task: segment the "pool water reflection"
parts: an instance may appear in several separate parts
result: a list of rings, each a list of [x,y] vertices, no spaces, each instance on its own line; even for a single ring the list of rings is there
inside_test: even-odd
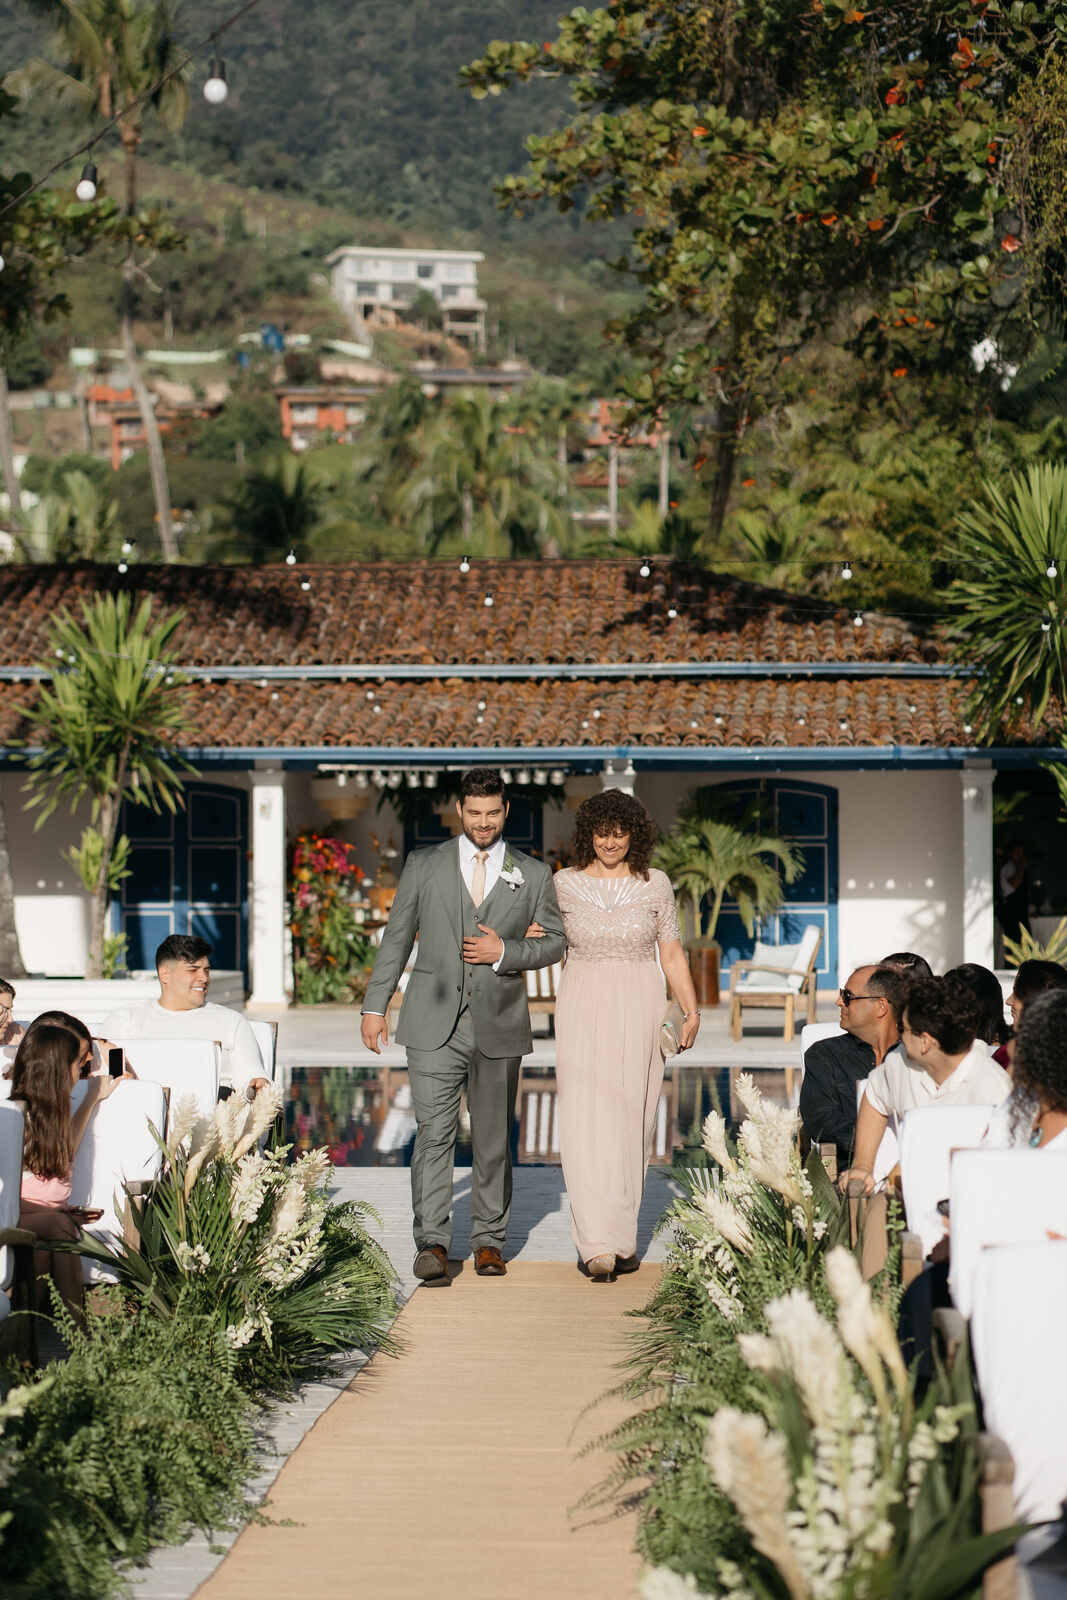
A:
[[[325,1145],[335,1166],[409,1165],[415,1128],[406,1069],[390,1068],[294,1066],[286,1071],[286,1138],[294,1147],[294,1154]],[[691,1159],[700,1146],[701,1124],[710,1109],[722,1109],[732,1130],[742,1114],[736,1095],[737,1070],[726,1067],[681,1067],[669,1068],[661,1097],[652,1161],[658,1166]],[[513,1140],[515,1160],[524,1164],[554,1164],[559,1162],[555,1075],[550,1068],[525,1068],[521,1074]],[[759,1087],[769,1099],[785,1100],[784,1073],[764,1070],[758,1074]],[[470,1137],[464,1104],[456,1156],[457,1165],[470,1164]]]

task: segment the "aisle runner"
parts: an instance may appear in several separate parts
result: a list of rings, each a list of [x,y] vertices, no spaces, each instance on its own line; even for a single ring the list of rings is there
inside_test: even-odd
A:
[[[395,1325],[405,1348],[398,1360],[375,1359],[317,1423],[280,1474],[271,1495],[268,1516],[297,1525],[247,1527],[215,1575],[197,1592],[201,1600],[324,1600],[333,1596],[364,1596],[382,1600],[632,1600],[641,1563],[633,1553],[634,1520],[587,1512],[572,1520],[568,1509],[611,1465],[606,1454],[576,1460],[576,1449],[624,1416],[621,1402],[606,1403],[578,1421],[589,1401],[616,1383],[627,1333],[641,1326],[624,1313],[648,1302],[659,1271],[650,1265],[612,1285],[591,1285],[570,1265],[514,1261],[505,1279],[479,1279],[467,1260],[449,1288],[419,1289]]]

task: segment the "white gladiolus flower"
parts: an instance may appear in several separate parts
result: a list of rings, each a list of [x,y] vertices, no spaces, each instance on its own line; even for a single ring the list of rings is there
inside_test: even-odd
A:
[[[691,1574],[681,1575],[665,1567],[656,1567],[645,1571],[640,1581],[639,1592],[642,1600],[689,1600],[701,1594],[697,1587],[695,1577]]]
[[[230,1210],[234,1221],[252,1224],[258,1215],[266,1194],[269,1165],[257,1151],[244,1157],[236,1167],[232,1181]]]
[[[243,1319],[242,1323],[228,1325],[224,1332],[224,1338],[227,1345],[231,1350],[240,1349],[250,1343],[259,1330],[259,1322],[257,1318],[250,1316]]]
[[[731,1323],[739,1318],[742,1308],[740,1302],[723,1286],[712,1279],[707,1284],[707,1294],[712,1303],[724,1318]]]
[[[704,1456],[718,1485],[735,1504],[756,1549],[774,1563],[794,1600],[809,1600],[811,1593],[790,1542],[787,1520],[793,1488],[785,1441],[781,1434],[769,1432],[763,1418],[723,1406],[709,1422]]]
[[[306,1194],[313,1190],[323,1188],[327,1183],[331,1169],[330,1157],[326,1149],[320,1148],[308,1152],[297,1161],[292,1169],[293,1175]]]
[[[712,1110],[704,1120],[702,1132],[702,1146],[727,1173],[732,1174],[737,1172],[737,1165],[730,1153],[726,1140],[726,1123],[720,1113]]]
[[[304,1191],[299,1182],[290,1181],[284,1189],[276,1204],[271,1224],[271,1239],[276,1240],[286,1240],[296,1233],[304,1215],[306,1203]]]
[[[210,1266],[211,1256],[202,1244],[191,1246],[185,1241],[180,1241],[176,1250],[176,1258],[181,1269],[187,1273],[201,1274]]]
[[[699,1210],[708,1218],[723,1238],[747,1255],[751,1254],[753,1246],[753,1236],[748,1223],[740,1211],[716,1193],[706,1192],[694,1197]]]

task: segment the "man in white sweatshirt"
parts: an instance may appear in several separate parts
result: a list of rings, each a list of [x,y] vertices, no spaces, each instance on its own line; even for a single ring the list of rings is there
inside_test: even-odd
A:
[[[220,1045],[220,1090],[246,1092],[250,1098],[268,1083],[254,1033],[246,1020],[235,1010],[207,1001],[211,973],[210,964],[211,947],[204,939],[189,935],[171,935],[157,948],[155,960],[160,989],[158,1000],[113,1012],[105,1018],[100,1031],[106,1039],[184,1039],[213,1041]],[[136,1073],[136,1062],[131,1052],[131,1066]]]

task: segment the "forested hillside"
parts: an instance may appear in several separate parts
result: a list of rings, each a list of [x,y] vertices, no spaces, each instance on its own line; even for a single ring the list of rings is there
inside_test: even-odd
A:
[[[368,0],[262,0],[222,42],[232,90],[225,106],[211,110],[196,92],[183,131],[175,137],[150,126],[143,153],[246,185],[295,192],[402,226],[491,233],[499,237],[517,226],[497,213],[491,182],[521,164],[524,131],[562,120],[567,92],[554,84],[537,85],[527,96],[474,101],[458,86],[459,67],[479,55],[491,38],[549,39],[565,6],[558,0],[514,0],[510,4],[448,0],[404,0],[388,7]],[[42,104],[28,109],[6,152],[33,170],[71,143],[71,129],[85,126],[42,95]],[[0,72],[9,72],[49,48],[49,28],[24,0],[0,0]],[[233,9],[218,0],[185,0],[177,9],[177,35],[192,44],[202,39]],[[572,222],[550,214],[536,224],[588,251],[590,243]],[[206,75],[207,51],[197,81]]]

